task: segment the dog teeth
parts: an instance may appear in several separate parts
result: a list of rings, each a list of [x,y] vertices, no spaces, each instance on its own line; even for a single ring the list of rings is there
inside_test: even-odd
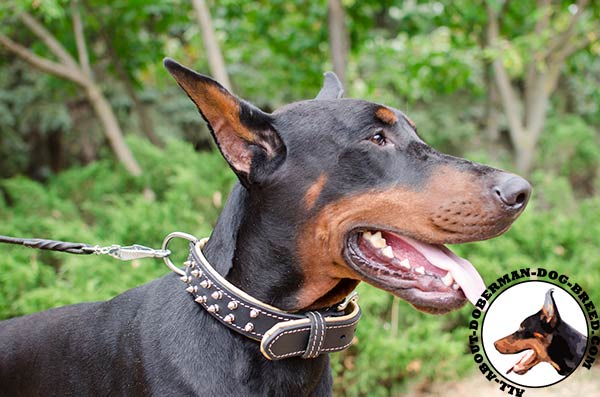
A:
[[[400,262],[400,266],[406,269],[411,269],[411,266],[409,260],[406,258],[401,261]]]
[[[454,279],[450,272],[449,272],[441,279],[444,284],[445,285],[449,287],[450,286],[454,283]]]
[[[415,272],[420,274],[423,275],[425,274],[425,270],[423,266],[422,266],[415,268]]]
[[[393,251],[391,246],[385,246],[381,251],[383,255],[391,259],[395,258],[394,257]]]
[[[363,232],[363,237],[370,242],[373,247],[384,249],[387,245],[386,240],[383,238],[380,231],[377,232],[373,234],[370,232]]]
[[[454,290],[457,290],[461,287],[456,283],[454,283],[452,287]]]

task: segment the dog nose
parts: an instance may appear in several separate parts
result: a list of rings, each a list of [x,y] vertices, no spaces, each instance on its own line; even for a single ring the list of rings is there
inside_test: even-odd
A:
[[[511,174],[506,174],[506,177],[504,178],[493,188],[494,192],[502,203],[512,209],[519,209],[525,206],[527,203],[531,194],[531,185],[524,179],[518,176]]]

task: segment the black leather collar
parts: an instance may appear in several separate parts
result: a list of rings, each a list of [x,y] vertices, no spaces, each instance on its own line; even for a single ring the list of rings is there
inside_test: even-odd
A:
[[[225,280],[208,262],[202,253],[202,249],[208,239],[191,242],[189,258],[185,263],[185,273],[180,279],[187,284],[186,291],[193,295],[194,300],[216,319],[229,328],[251,339],[259,341],[262,354],[270,360],[275,360],[298,356],[305,358],[315,358],[322,353],[344,350],[352,344],[355,330],[361,315],[360,308],[357,303],[358,294],[352,293],[340,304],[328,309],[312,311],[292,313],[273,307],[254,298]]]

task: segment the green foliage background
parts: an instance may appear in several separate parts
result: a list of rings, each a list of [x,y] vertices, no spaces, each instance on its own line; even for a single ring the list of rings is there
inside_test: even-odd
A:
[[[157,247],[166,233],[178,229],[200,236],[208,236],[222,203],[235,178],[217,152],[196,153],[191,145],[178,140],[169,141],[165,150],[160,150],[138,138],[130,138],[129,143],[147,171],[144,181],[134,180],[111,161],[102,161],[61,173],[43,184],[21,177],[2,180],[0,186],[4,194],[0,204],[2,233],[19,236],[33,236],[107,244],[116,243],[128,244],[139,243]],[[391,295],[363,284],[358,287],[364,315],[357,332],[357,343],[347,352],[332,355],[338,393],[349,396],[385,396],[400,392],[411,382],[432,379],[456,379],[474,369],[467,351],[466,326],[471,306],[445,316],[432,316],[418,312],[404,302],[394,305]],[[535,193],[529,207],[508,233],[493,240],[452,247],[458,254],[469,259],[479,270],[486,281],[491,281],[505,272],[521,266],[544,266],[567,274],[586,288],[595,302],[600,302],[600,290],[594,287],[600,285],[600,196],[576,200],[566,176],[539,172],[532,176]],[[121,262],[106,257],[90,256],[83,257],[3,245],[0,266],[0,318],[8,318],[75,302],[107,299],[123,291],[165,274],[168,270],[160,260]],[[155,202],[142,199],[142,189],[147,184],[153,188],[157,196]],[[578,157],[574,164],[565,165],[561,171],[568,175],[572,167],[577,167]],[[591,147],[591,154],[597,158],[600,154],[596,145]],[[187,247],[175,245],[174,252],[184,253]],[[398,323],[392,324],[392,310],[397,310]]]
[[[138,243],[158,248],[167,233],[178,230],[207,237],[235,179],[218,152],[210,149],[207,131],[194,106],[159,65],[163,56],[171,56],[200,71],[208,71],[207,59],[189,1],[88,1],[83,11],[94,71],[128,135],[127,142],[144,170],[142,178],[131,178],[114,159],[90,110],[80,104],[81,96],[74,85],[40,73],[0,51],[0,206],[0,234],[87,242],[101,245]],[[382,2],[344,0],[351,42],[347,90],[348,96],[380,102],[401,109],[415,121],[424,140],[443,151],[513,171],[505,121],[501,116],[498,139],[492,141],[483,134],[487,86],[485,64],[490,55],[480,44],[485,27],[485,2],[447,1]],[[585,287],[600,306],[600,168],[600,44],[596,43],[570,57],[550,107],[531,179],[534,191],[529,207],[506,234],[490,241],[454,246],[453,250],[473,263],[488,282],[518,266],[544,266],[565,273]],[[331,69],[328,53],[326,1],[223,1],[209,3],[235,92],[268,111],[288,102],[313,97],[319,90],[323,71]],[[358,286],[364,314],[357,332],[357,342],[349,351],[332,355],[337,396],[396,396],[413,383],[426,384],[433,379],[457,379],[475,370],[467,351],[466,326],[471,307],[438,317],[417,312],[409,305],[367,285]],[[123,291],[165,274],[169,270],[158,260],[122,262],[99,256],[76,256],[7,246],[0,246],[0,320],[70,303],[108,299]],[[38,54],[48,55],[47,50],[16,22],[13,8],[32,10],[74,54],[67,0],[41,1],[37,9],[27,0],[0,3],[0,31],[28,45]],[[531,50],[544,42],[528,32],[534,22],[535,1],[510,2],[505,25],[506,49],[502,56],[511,76],[518,81]],[[116,50],[145,105],[150,109],[157,134],[167,143],[160,150],[139,135],[132,105],[103,50],[102,29],[111,33]],[[65,169],[57,173],[35,156],[30,144],[33,132],[44,139],[60,132],[66,157]],[[79,140],[85,131],[99,150],[97,160],[87,165],[81,158]],[[147,201],[142,192],[149,186],[157,196]],[[184,258],[184,243],[173,247]],[[599,16],[597,4],[590,15]],[[593,29],[593,18],[584,27]],[[569,2],[556,2],[565,9]]]

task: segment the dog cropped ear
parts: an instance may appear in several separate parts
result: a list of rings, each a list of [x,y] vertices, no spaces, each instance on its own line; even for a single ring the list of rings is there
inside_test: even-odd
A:
[[[199,74],[168,58],[162,61],[165,67],[198,108],[202,116],[208,124],[219,149],[244,186],[247,187],[266,173],[273,171],[285,156],[285,147],[279,135],[272,126],[270,115],[233,95],[217,82],[209,77]]]
[[[556,304],[553,297],[553,289],[551,289],[546,292],[545,301],[541,311],[541,319],[545,324],[549,324],[551,328],[555,327],[559,319],[559,314],[556,307]]]
[[[343,97],[344,91],[342,84],[336,74],[332,72],[326,72],[324,75],[324,79],[323,86],[318,94],[315,99],[319,100],[328,99],[338,99]]]

